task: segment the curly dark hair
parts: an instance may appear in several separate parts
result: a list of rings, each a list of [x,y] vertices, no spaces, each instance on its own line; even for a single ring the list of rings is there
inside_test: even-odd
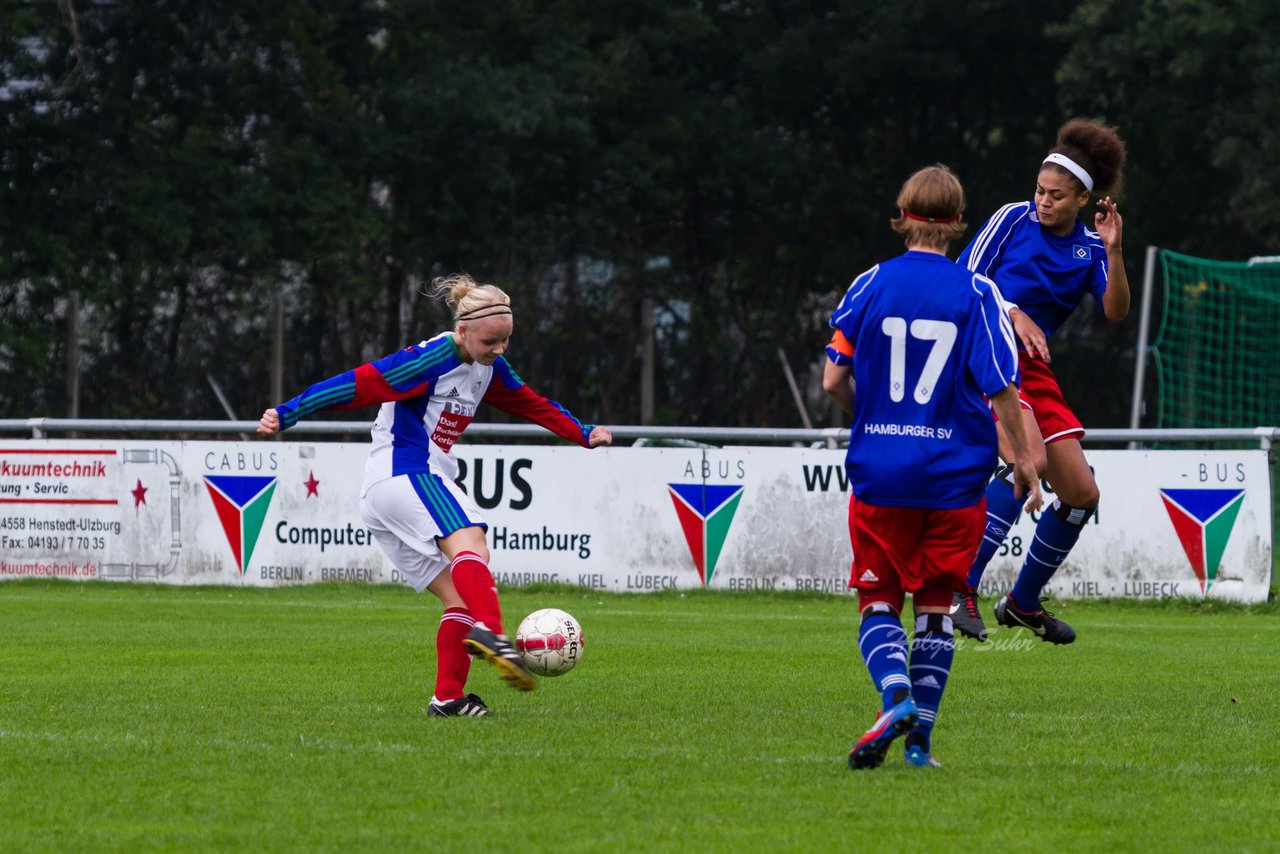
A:
[[[1081,166],[1090,174],[1094,182],[1093,191],[1099,196],[1118,194],[1122,182],[1123,170],[1126,160],[1126,146],[1115,129],[1098,120],[1073,117],[1058,130],[1057,144],[1048,152],[1062,154]],[[1046,164],[1044,168],[1062,168],[1053,164]]]

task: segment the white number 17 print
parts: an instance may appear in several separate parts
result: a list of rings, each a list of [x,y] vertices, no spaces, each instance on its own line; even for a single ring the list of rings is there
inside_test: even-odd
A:
[[[920,404],[928,403],[934,391],[936,383],[944,368],[953,348],[957,335],[957,325],[948,321],[917,319],[910,323],[910,336],[915,339],[934,342],[916,384],[913,395],[915,401]],[[882,320],[882,331],[891,338],[890,377],[890,399],[895,402],[901,402],[904,397],[907,335],[908,327],[904,317],[889,316]]]

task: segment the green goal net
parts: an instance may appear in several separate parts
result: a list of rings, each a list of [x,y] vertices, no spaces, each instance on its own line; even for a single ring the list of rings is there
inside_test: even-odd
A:
[[[1245,428],[1280,424],[1280,360],[1276,359],[1280,340],[1280,258],[1256,259],[1250,263],[1213,261],[1164,250],[1159,251],[1164,281],[1164,313],[1160,333],[1151,350],[1159,389],[1157,427]]]

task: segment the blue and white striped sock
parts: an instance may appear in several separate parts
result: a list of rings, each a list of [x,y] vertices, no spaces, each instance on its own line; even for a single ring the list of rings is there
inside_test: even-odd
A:
[[[1011,596],[1018,609],[1024,612],[1033,612],[1040,609],[1039,600],[1040,593],[1074,546],[1094,510],[1072,507],[1056,500],[1050,509],[1043,511],[1019,575],[1011,591]]]
[[[976,590],[987,566],[1020,516],[1021,504],[1014,494],[1013,486],[1003,474],[1004,469],[990,481],[986,490],[987,514],[986,528],[975,559],[966,577],[970,588]]]
[[[910,693],[911,683],[907,670],[907,637],[898,615],[893,613],[885,606],[873,605],[862,619],[859,632],[859,647],[873,682],[882,695],[883,707],[885,711],[895,705],[894,695],[902,692]]]
[[[927,752],[930,748],[930,738],[954,658],[954,633],[950,616],[943,614],[922,614],[917,617],[914,636],[911,646],[909,668],[913,696],[918,710],[918,722],[911,732],[911,743],[921,742]]]

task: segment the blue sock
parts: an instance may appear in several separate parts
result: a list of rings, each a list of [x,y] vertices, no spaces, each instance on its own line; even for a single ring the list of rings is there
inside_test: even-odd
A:
[[[954,656],[955,645],[951,618],[943,614],[921,614],[916,619],[915,634],[911,646],[909,668],[913,697],[918,707],[918,722],[909,735],[909,743],[922,745],[927,753],[930,749],[930,738],[940,703],[950,672]]]
[[[1013,486],[1007,479],[1010,468],[1005,466],[990,482],[986,490],[987,514],[986,528],[975,560],[968,573],[967,581],[971,589],[976,590],[987,566],[1020,516],[1022,503],[1015,497]]]
[[[907,670],[907,637],[898,616],[882,605],[873,605],[862,619],[859,632],[859,645],[862,655],[875,686],[881,692],[884,711],[896,704],[895,695],[910,694],[911,683]]]
[[[1043,511],[1019,575],[1011,591],[1011,596],[1018,609],[1028,613],[1039,610],[1039,595],[1075,544],[1093,511],[1089,509],[1071,507],[1055,499],[1052,507]]]

